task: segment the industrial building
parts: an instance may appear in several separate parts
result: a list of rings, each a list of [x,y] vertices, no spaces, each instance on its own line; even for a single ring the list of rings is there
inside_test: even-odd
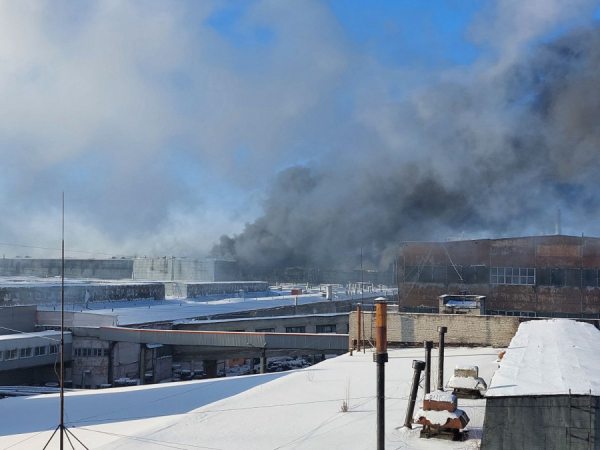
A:
[[[0,385],[12,385],[42,383],[49,381],[57,382],[58,378],[55,371],[55,365],[59,361],[60,343],[60,332],[54,331],[37,332],[16,334],[8,334],[0,336]],[[72,336],[68,331],[64,336],[65,350],[65,359],[68,363],[71,359]]]
[[[171,257],[155,258],[114,258],[108,259],[77,259],[67,258],[65,262],[65,278],[86,278],[91,279],[169,281],[179,280],[217,282],[222,281],[234,281],[240,279],[240,274],[235,260],[182,258]],[[26,257],[22,258],[0,258],[0,276],[9,277],[60,277],[62,273],[62,259],[37,259]]]
[[[402,311],[435,311],[438,307],[438,296],[446,294],[468,293],[486,297],[486,310],[487,314],[596,318],[600,318],[600,287],[599,280],[600,258],[600,238],[556,235],[499,239],[485,239],[442,242],[409,242],[400,244],[398,266],[399,304]]]

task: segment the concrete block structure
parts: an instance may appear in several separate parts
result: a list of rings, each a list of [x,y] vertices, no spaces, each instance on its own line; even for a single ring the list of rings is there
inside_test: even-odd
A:
[[[136,280],[169,281],[179,280],[186,281],[202,281],[211,282],[232,281],[239,280],[241,277],[235,260],[209,259],[204,260],[188,258],[165,258],[160,259],[152,258],[138,258],[133,260],[133,267],[132,278]]]
[[[148,382],[157,382],[171,377],[172,360],[171,349],[160,345],[153,345],[125,342],[114,342],[100,339],[99,330],[93,328],[87,329],[75,328],[73,332],[72,369],[73,387],[95,389],[114,384],[116,380],[126,378],[143,380],[148,373]],[[144,365],[140,363],[140,358],[144,358]]]
[[[36,311],[36,306],[9,306],[7,307],[0,307],[0,335],[11,334],[23,332],[33,332],[35,327]]]
[[[121,280],[125,279],[132,280],[165,281],[181,280],[196,281],[232,281],[240,279],[240,274],[235,260],[182,258],[171,257],[157,258],[127,258],[123,257],[107,259],[65,259],[65,278],[74,279],[81,278],[92,279]],[[58,277],[62,276],[62,264],[61,259],[39,259],[24,257],[26,258],[0,258],[0,277],[40,277],[45,278]]]
[[[133,270],[133,259],[65,259],[65,278],[120,279],[131,279],[131,275]],[[61,259],[8,258],[4,258],[0,260],[0,276],[8,276],[13,277],[18,276],[41,277],[60,277],[62,274],[62,264]]]
[[[509,345],[519,326],[521,318],[515,317],[489,316],[446,314],[435,314],[401,313],[399,314],[388,314],[387,333],[389,345],[409,345],[422,346],[424,341],[438,341],[438,327],[446,326],[448,330],[445,336],[446,343],[450,345],[467,345],[505,347]],[[362,340],[375,342],[375,314],[369,313],[363,313]],[[357,312],[352,312],[349,319],[350,341],[358,338],[357,325]]]
[[[442,294],[456,294],[465,289],[474,294],[486,296],[486,309],[488,314],[600,318],[600,238],[555,235],[501,239],[484,239],[447,242],[402,243],[399,250],[398,270],[399,302],[401,310],[415,311],[421,308],[438,308],[437,299]]]
[[[214,295],[233,294],[244,296],[247,293],[266,292],[269,288],[268,283],[260,281],[226,282],[201,282],[191,281],[187,282],[181,281],[165,282],[165,295],[183,298],[196,298]]]
[[[128,281],[124,282],[117,281],[105,282],[101,281],[75,280],[70,279],[65,282],[65,303],[85,303],[98,301],[161,300],[165,299],[165,287],[163,283],[141,282]],[[49,306],[56,305],[60,308],[61,298],[61,280],[19,278],[17,279],[5,279],[0,282],[0,306],[23,305],[44,305]]]

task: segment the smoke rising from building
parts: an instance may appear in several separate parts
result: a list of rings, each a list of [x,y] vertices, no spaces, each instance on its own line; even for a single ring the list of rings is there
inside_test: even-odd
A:
[[[391,103],[365,114],[365,119],[385,131],[369,140],[361,140],[328,156],[325,162],[291,167],[280,173],[265,202],[265,214],[234,237],[223,236],[213,253],[236,257],[246,263],[267,267],[296,266],[325,267],[357,267],[359,247],[364,247],[365,257],[371,267],[384,267],[392,261],[398,241],[442,238],[459,234],[498,236],[552,233],[555,210],[559,206],[568,222],[566,228],[574,232],[584,229],[598,232],[600,196],[596,180],[600,165],[600,52],[600,28],[585,28],[572,31],[549,42],[540,43],[518,57],[475,68],[470,72],[456,73],[403,101]]]
[[[387,268],[399,240],[443,238],[463,233],[495,236],[552,233],[556,207],[562,209],[563,233],[600,234],[595,177],[598,167],[598,41],[596,0],[500,0],[473,7],[471,2],[418,3],[403,15],[389,12],[373,43],[356,38],[335,1],[278,2],[269,0],[226,3],[179,0],[168,2],[0,2],[0,202],[4,218],[0,223],[0,243],[60,249],[60,198],[66,192],[66,249],[146,256],[218,254],[238,258],[244,266],[274,267],[357,268],[362,246],[365,267]],[[447,36],[428,26],[434,7],[445,19],[454,7],[462,11],[457,17],[470,22],[465,38],[474,56],[457,61],[445,49]],[[2,254],[57,257],[61,252],[4,247]],[[402,30],[402,18],[425,16],[414,30]],[[363,26],[363,11],[354,11]]]

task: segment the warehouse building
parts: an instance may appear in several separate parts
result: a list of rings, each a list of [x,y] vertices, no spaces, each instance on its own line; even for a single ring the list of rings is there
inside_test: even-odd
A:
[[[596,238],[556,235],[500,239],[487,239],[423,243],[412,242],[400,244],[398,266],[399,302],[402,311],[436,311],[438,307],[437,300],[440,295],[465,292],[486,297],[486,312],[490,314],[596,318],[600,317],[600,289],[599,280],[600,258],[600,239]]]

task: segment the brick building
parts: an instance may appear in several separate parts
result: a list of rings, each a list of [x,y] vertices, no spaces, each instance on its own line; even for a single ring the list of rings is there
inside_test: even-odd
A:
[[[556,235],[500,239],[488,239],[422,243],[411,242],[400,244],[398,267],[399,299],[400,308],[409,311],[424,308],[437,308],[438,295],[458,293],[462,290],[487,297],[486,308],[488,314],[501,314],[535,316],[566,316],[600,318],[600,288],[599,281],[600,259],[600,238]]]

